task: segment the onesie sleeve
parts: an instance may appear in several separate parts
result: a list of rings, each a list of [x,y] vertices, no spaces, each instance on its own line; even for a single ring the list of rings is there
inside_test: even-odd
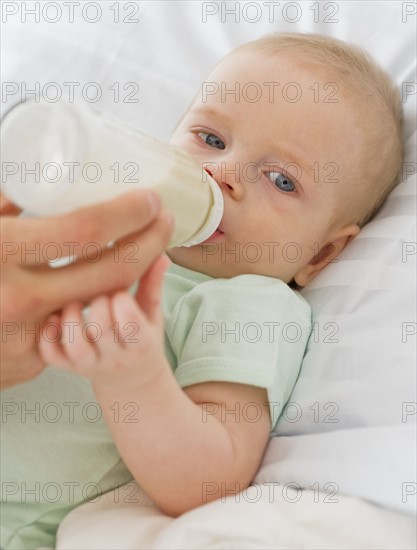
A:
[[[226,279],[214,279],[197,285],[177,303],[172,313],[170,326],[166,327],[167,336],[177,360],[174,374],[181,387],[212,381],[222,381],[253,385],[267,389],[272,431],[295,385],[311,330],[311,308],[300,294],[281,281],[270,277],[248,274]]]

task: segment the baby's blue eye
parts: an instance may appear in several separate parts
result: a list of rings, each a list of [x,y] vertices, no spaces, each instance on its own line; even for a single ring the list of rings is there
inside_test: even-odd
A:
[[[219,149],[225,149],[225,145],[223,141],[219,138],[213,134],[209,134],[204,132],[200,132],[196,135],[201,136],[207,136],[202,138],[205,142],[207,144],[210,146],[215,147]]]
[[[295,191],[296,189],[294,184],[290,179],[279,172],[269,172],[268,175],[269,180],[280,189],[287,192]]]

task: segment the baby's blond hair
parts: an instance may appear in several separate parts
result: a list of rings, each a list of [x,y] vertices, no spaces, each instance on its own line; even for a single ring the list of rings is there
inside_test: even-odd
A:
[[[334,218],[346,217],[346,222],[356,223],[361,227],[370,221],[381,208],[390,192],[399,182],[401,178],[403,154],[403,126],[402,105],[400,92],[387,73],[365,52],[358,46],[333,38],[316,34],[290,33],[272,33],[254,41],[246,43],[234,50],[230,55],[247,48],[270,54],[285,52],[295,55],[300,59],[320,66],[338,78],[338,82],[343,84],[353,101],[353,106],[357,111],[364,129],[364,156],[358,167],[352,164],[352,173],[355,179],[350,182],[340,182],[340,207],[334,212]],[[352,192],[352,187],[349,183],[354,185],[355,192]],[[346,155],[352,154],[347,150]]]

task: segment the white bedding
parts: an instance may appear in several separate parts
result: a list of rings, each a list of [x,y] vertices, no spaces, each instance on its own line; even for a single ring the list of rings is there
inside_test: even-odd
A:
[[[77,94],[89,82],[99,83],[103,93],[98,105],[162,140],[168,138],[211,67],[235,46],[273,31],[319,32],[354,42],[366,48],[390,73],[404,91],[406,158],[406,174],[376,219],[368,225],[343,253],[339,262],[327,267],[303,293],[311,304],[319,332],[310,342],[286,417],[279,422],[255,481],[262,487],[259,500],[248,491],[246,499],[213,502],[174,520],[161,514],[145,497],[133,505],[111,493],[70,513],[59,528],[58,549],[124,548],[415,548],[416,472],[415,260],[416,256],[415,196],[416,184],[416,66],[415,57],[416,16],[415,2],[279,2],[272,23],[264,2],[227,2],[152,2],[119,2],[121,22],[115,24],[110,2],[101,2],[102,16],[95,25],[76,17],[72,24],[63,15],[58,23],[22,21],[14,14],[2,26],[2,80],[16,83],[18,91],[2,95],[1,114],[22,99],[23,82],[33,89],[38,81],[42,93],[47,83],[76,82]],[[138,24],[122,22],[134,6],[139,6]],[[135,89],[131,83],[138,83],[137,103],[126,102],[127,94]],[[325,490],[336,490],[335,502],[325,501]],[[267,482],[279,483],[270,502]],[[305,488],[300,499],[292,502],[298,494],[288,483]],[[336,344],[329,341],[331,326],[337,326]],[[120,83],[121,98],[115,102],[114,83]],[[224,12],[238,12],[240,21]],[[404,323],[409,333],[404,340]]]
[[[71,550],[182,549],[237,549],[269,550],[288,549],[342,549],[351,550],[414,549],[416,542],[415,522],[412,517],[375,506],[364,500],[344,495],[329,496],[324,493],[308,489],[301,491],[290,486],[268,485],[259,480],[259,484],[241,493],[239,502],[236,497],[215,501],[187,513],[175,520],[162,514],[143,493],[134,491],[131,485],[125,493],[120,492],[119,497],[123,502],[123,494],[137,500],[138,504],[120,503],[115,505],[115,495],[109,492],[94,504],[87,504],[72,512],[60,527],[57,550]],[[264,477],[261,469],[258,478]]]

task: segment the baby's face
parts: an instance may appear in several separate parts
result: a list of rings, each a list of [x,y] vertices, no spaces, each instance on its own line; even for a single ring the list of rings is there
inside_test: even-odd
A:
[[[272,56],[252,51],[235,53],[220,63],[206,80],[201,93],[174,132],[170,142],[186,150],[211,172],[222,192],[224,200],[224,214],[220,227],[221,231],[204,243],[191,247],[175,247],[166,251],[174,262],[187,268],[213,276],[227,278],[247,272],[279,278],[285,282],[300,278],[299,284],[306,284],[305,276],[298,276],[321,248],[330,242],[336,242],[343,226],[331,220],[338,202],[338,187],[348,183],[352,163],[359,158],[361,138],[359,127],[340,91],[322,71],[289,55]]]

